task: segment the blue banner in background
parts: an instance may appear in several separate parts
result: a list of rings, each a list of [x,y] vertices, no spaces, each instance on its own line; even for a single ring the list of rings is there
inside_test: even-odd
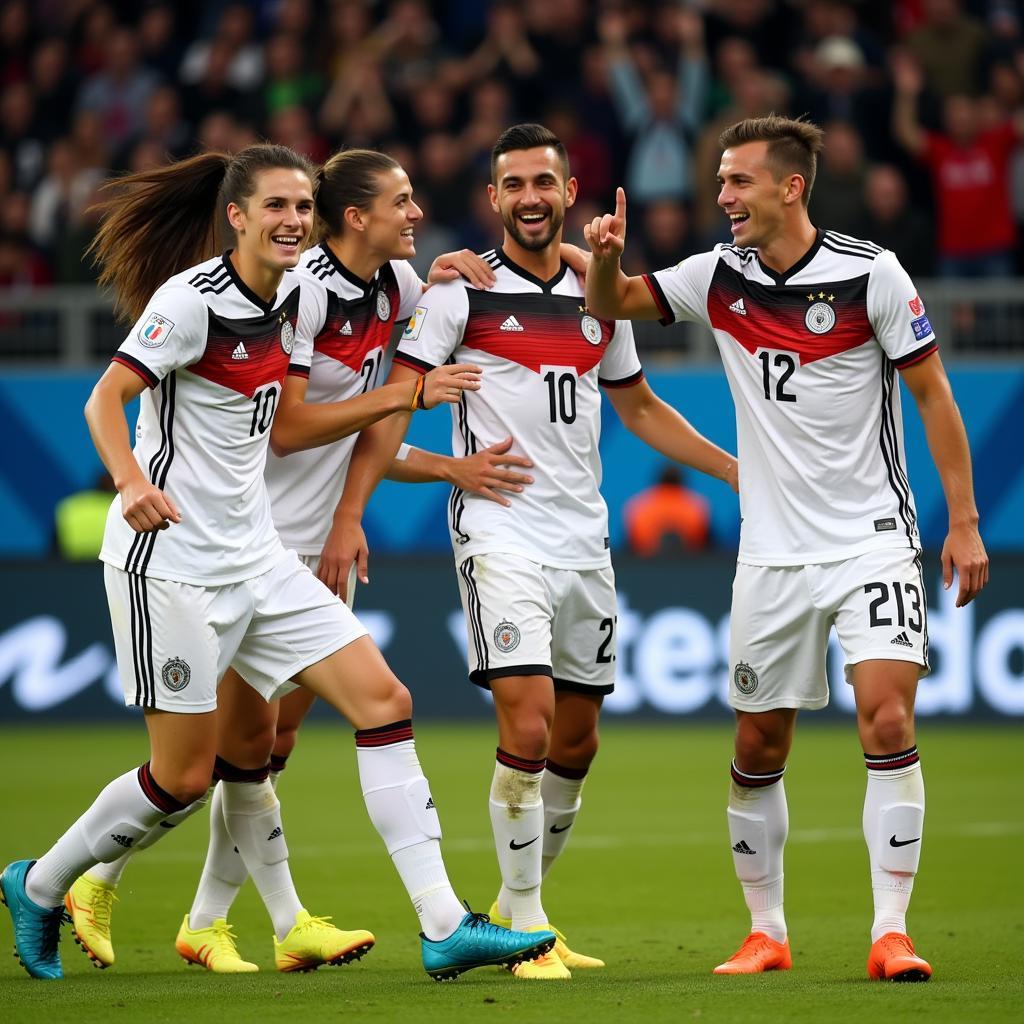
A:
[[[53,550],[53,505],[67,494],[93,486],[101,470],[81,412],[95,379],[92,375],[53,373],[7,374],[0,381],[0,433],[7,441],[0,449],[0,558],[40,558]],[[970,438],[983,535],[990,551],[1024,551],[1024,454],[1020,442],[1020,409],[1024,407],[1024,367],[959,367],[949,371]],[[442,485],[401,485],[385,481],[373,498],[365,525],[372,549],[378,553],[445,552],[450,550],[445,518],[448,489]],[[734,410],[723,373],[718,369],[662,370],[648,367],[647,376],[657,394],[683,412],[698,429],[722,446],[735,451]],[[631,496],[653,483],[663,464],[662,458],[625,430],[607,402],[603,418],[604,493],[609,506],[612,548],[623,549],[622,508]],[[913,399],[904,390],[903,403],[909,474],[916,499],[924,545],[939,548],[945,534],[946,514],[940,482],[933,468]],[[712,538],[716,547],[734,551],[738,535],[738,504],[726,485],[691,472],[686,483],[711,501]],[[434,451],[450,452],[451,420],[446,409],[414,416],[409,442]]]
[[[606,701],[606,713],[615,716],[727,719],[732,716],[725,703],[727,680],[728,614],[734,563],[724,555],[659,561],[617,560],[616,575],[620,607],[617,621],[616,690]],[[126,712],[114,657],[100,565],[39,564],[6,566],[0,601],[0,722],[125,719],[138,711]],[[490,717],[489,696],[466,680],[466,633],[451,558],[372,559],[371,586],[358,588],[356,612],[374,636],[393,669],[413,692],[417,717],[456,719]],[[973,605],[955,609],[955,590],[942,591],[938,557],[925,557],[932,673],[919,686],[918,705],[920,717],[1024,718],[1024,595],[1020,587],[1024,558],[1008,556],[994,561],[991,583]],[[849,716],[853,709],[853,690],[844,682],[842,653],[833,641],[828,664],[832,706],[803,716],[809,722]]]

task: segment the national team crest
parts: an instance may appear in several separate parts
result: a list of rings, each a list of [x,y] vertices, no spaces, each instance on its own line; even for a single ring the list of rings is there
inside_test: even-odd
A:
[[[390,319],[391,311],[391,304],[388,296],[385,291],[381,290],[377,292],[376,301],[376,308],[378,317],[382,322],[386,322]]]
[[[501,652],[506,653],[513,651],[518,647],[521,639],[520,629],[509,621],[501,621],[494,630],[494,641],[495,645]]]
[[[756,673],[747,663],[741,662],[736,665],[734,672],[734,681],[736,688],[741,694],[750,695],[754,693],[758,685],[758,678]]]
[[[154,312],[138,330],[138,339],[145,348],[153,349],[161,347],[165,342],[174,328],[174,323],[161,315]]]
[[[805,316],[805,326],[813,333],[819,335],[825,334],[832,330],[836,322],[836,315],[832,306],[828,302],[818,301],[809,307]]]
[[[188,663],[176,657],[169,660],[162,669],[162,681],[167,689],[176,692],[183,690],[188,684],[190,680],[190,668]]]
[[[280,335],[280,343],[282,348],[285,353],[290,355],[293,349],[295,332],[290,320],[286,320],[281,324]]]
[[[600,344],[602,335],[600,323],[597,319],[590,315],[587,315],[582,318],[580,326],[582,334],[587,341],[593,345]]]

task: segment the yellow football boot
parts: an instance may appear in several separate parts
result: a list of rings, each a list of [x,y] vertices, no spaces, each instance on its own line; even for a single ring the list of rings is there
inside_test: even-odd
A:
[[[243,960],[238,953],[233,932],[224,918],[215,919],[210,927],[192,930],[189,925],[189,915],[186,913],[176,939],[175,947],[180,956],[190,964],[197,964],[214,973],[250,973],[259,971],[258,965]]]
[[[605,966],[605,962],[597,958],[575,952],[568,947],[564,934],[552,924],[542,926],[556,934],[556,942],[553,951],[564,966],[572,970],[601,968]],[[490,908],[489,917],[492,922],[502,927],[511,928],[511,919],[502,917],[497,901]]]
[[[75,881],[65,897],[64,904],[71,918],[74,940],[97,968],[103,969],[112,965],[115,960],[111,939],[110,927],[113,904],[117,898],[113,887],[104,882],[83,875]]]
[[[375,942],[374,936],[366,930],[343,931],[329,924],[330,917],[314,917],[303,909],[296,914],[296,923],[281,942],[274,939],[276,969],[283,972],[312,971],[324,964],[341,965],[359,959],[372,948]]]

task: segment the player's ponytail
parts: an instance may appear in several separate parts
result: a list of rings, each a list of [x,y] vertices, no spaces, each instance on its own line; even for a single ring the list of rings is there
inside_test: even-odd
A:
[[[338,236],[344,231],[344,211],[351,207],[366,210],[381,191],[380,174],[401,167],[396,160],[384,153],[365,149],[351,149],[338,152],[329,159],[318,174],[315,185],[316,207],[322,233],[328,236]]]
[[[232,234],[225,215],[229,202],[243,207],[256,189],[256,177],[260,171],[282,168],[300,170],[313,181],[314,167],[306,158],[284,146],[264,144],[247,147],[234,156],[216,152],[201,154],[172,164],[110,181],[105,187],[112,195],[97,207],[105,217],[89,251],[100,269],[99,284],[113,288],[118,317],[131,321],[141,315],[153,293],[172,276],[215,255]]]

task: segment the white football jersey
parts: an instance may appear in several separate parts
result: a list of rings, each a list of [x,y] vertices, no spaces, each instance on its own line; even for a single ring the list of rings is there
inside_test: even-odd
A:
[[[183,519],[164,530],[138,534],[122,518],[120,498],[115,498],[108,515],[100,559],[126,571],[155,578],[208,586],[244,581],[268,571],[284,553],[273,524],[263,475],[270,430],[284,378],[289,373],[308,374],[310,350],[297,340],[300,277],[286,272],[274,300],[266,304],[243,283],[226,254],[179,273],[160,287],[112,360],[134,370],[150,388],[141,394],[134,455],[145,476],[172,498]]]
[[[601,403],[599,387],[629,386],[643,378],[630,323],[596,319],[585,310],[581,283],[565,264],[553,279],[545,283],[511,262],[500,249],[484,255],[496,273],[496,285],[485,291],[459,281],[434,286],[423,296],[399,344],[394,361],[424,372],[448,361],[474,363],[483,369],[481,390],[464,392],[460,403],[452,407],[454,455],[465,456],[511,436],[513,453],[531,458],[534,483],[512,496],[509,508],[454,488],[448,505],[450,530],[457,559],[488,552],[514,553],[555,568],[596,569],[610,564],[606,506],[600,493],[601,469],[599,450]]]
[[[915,508],[906,473],[899,387],[895,371],[912,365],[936,351],[935,337],[913,285],[893,254],[871,243],[821,230],[806,256],[781,276],[760,263],[756,250],[724,244],[645,278],[666,323],[688,318],[710,326],[720,350],[736,408],[742,521],[738,560],[756,565],[794,565],[842,560],[879,547],[920,547]]]
[[[299,330],[311,332],[313,353],[306,402],[340,402],[375,388],[395,321],[410,317],[422,293],[423,283],[407,261],[385,263],[370,282],[363,281],[340,262],[325,243],[305,253],[295,273],[302,283],[302,316]],[[274,522],[284,544],[302,555],[320,555],[333,521],[357,435],[351,435],[324,446],[279,457],[268,452],[266,476]]]

